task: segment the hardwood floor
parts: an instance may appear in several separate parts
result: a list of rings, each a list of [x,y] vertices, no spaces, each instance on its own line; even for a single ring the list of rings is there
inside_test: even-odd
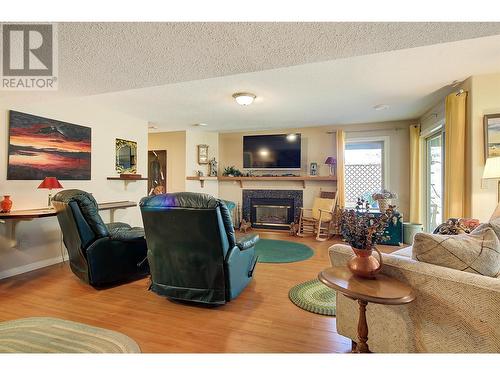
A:
[[[281,264],[258,264],[254,279],[237,299],[223,306],[208,308],[173,302],[148,291],[149,278],[103,290],[97,290],[81,282],[72,274],[67,263],[49,267],[0,281],[0,321],[36,316],[51,316],[89,324],[122,332],[137,341],[143,352],[209,352],[346,352],[351,350],[351,341],[337,334],[335,318],[309,313],[293,305],[288,298],[288,290],[297,283],[316,278],[319,271],[329,266],[328,247],[337,241],[318,242],[311,238],[290,237],[286,234],[271,232],[259,232],[262,238],[293,240],[305,243],[314,249],[315,255],[306,261]],[[383,251],[390,252],[398,249],[393,247],[384,247]]]

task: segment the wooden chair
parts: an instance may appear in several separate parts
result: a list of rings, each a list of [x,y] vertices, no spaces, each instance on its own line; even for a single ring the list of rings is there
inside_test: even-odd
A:
[[[334,220],[334,216],[336,205],[336,193],[334,198],[326,198],[318,197],[314,199],[313,208],[301,208],[299,222],[299,229],[297,235],[303,238],[306,233],[315,234],[318,241],[326,241],[331,235],[331,228]]]

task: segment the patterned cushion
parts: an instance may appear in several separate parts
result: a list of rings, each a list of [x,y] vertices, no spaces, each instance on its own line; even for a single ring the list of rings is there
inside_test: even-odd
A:
[[[486,228],[491,228],[499,239],[500,241],[500,217],[496,217],[498,218],[489,219],[491,220],[487,223],[485,223],[481,224],[472,231],[471,234],[475,234],[479,232],[480,232]]]
[[[415,234],[413,246],[412,258],[416,260],[441,266],[492,277],[500,277],[500,242],[494,230],[488,227],[484,227],[481,229],[477,229],[471,234],[447,235],[440,235],[421,233]]]

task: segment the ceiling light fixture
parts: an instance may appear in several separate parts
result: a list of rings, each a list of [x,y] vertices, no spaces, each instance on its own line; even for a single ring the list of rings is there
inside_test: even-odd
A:
[[[195,123],[197,124],[193,124],[192,126],[197,127],[205,127],[209,124],[205,123]]]
[[[247,106],[253,103],[256,97],[257,96],[251,93],[234,93],[232,96],[236,101],[239,105],[246,106]]]
[[[373,106],[373,109],[377,111],[385,110],[389,108],[389,105],[387,104],[378,104]]]

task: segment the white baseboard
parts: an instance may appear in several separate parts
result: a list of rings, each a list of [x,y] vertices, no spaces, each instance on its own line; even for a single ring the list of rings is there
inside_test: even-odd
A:
[[[2,271],[0,271],[0,279],[3,279],[35,270],[49,266],[63,262],[61,256],[52,258],[43,260],[36,262],[13,268]],[[67,254],[64,254],[63,260],[65,261],[69,259]]]

